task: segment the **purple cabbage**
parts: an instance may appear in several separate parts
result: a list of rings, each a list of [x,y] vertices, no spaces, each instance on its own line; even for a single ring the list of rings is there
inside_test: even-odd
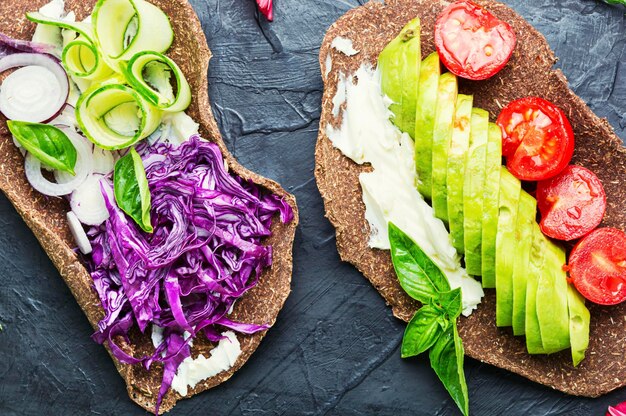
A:
[[[291,207],[277,196],[263,192],[259,187],[227,173],[219,147],[196,136],[177,147],[161,143],[143,149],[143,158],[152,199],[151,218],[154,229],[152,234],[145,233],[116,206],[111,178],[105,178],[101,184],[110,217],[102,226],[92,228],[88,233],[93,249],[88,265],[105,314],[92,338],[99,343],[108,342],[114,356],[126,364],[143,364],[147,369],[155,361],[164,363],[164,372],[161,388],[158,395],[156,412],[181,362],[190,355],[189,341],[202,333],[212,342],[222,339],[221,329],[225,328],[248,334],[267,329],[269,325],[262,325],[234,322],[227,317],[235,301],[256,285],[263,270],[272,264],[272,248],[262,244],[262,238],[269,236],[273,216],[278,213],[282,222],[287,223],[294,219]],[[164,328],[164,340],[150,357],[132,357],[118,345],[118,336],[129,342],[128,333],[135,325],[143,333],[150,324]],[[183,338],[186,330],[192,337]]]

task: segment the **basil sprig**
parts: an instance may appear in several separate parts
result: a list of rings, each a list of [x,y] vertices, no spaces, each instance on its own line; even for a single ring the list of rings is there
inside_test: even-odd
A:
[[[151,198],[145,171],[141,158],[133,147],[127,154],[116,162],[114,170],[114,193],[116,201],[119,207],[137,223],[145,232],[152,233],[153,229],[150,218]]]
[[[407,326],[402,340],[401,353],[403,358],[415,356],[428,351],[431,366],[463,414],[469,415],[469,405],[468,392],[463,368],[464,350],[461,339],[458,334],[456,321],[462,310],[462,297],[460,288],[451,290],[446,277],[436,264],[432,261],[410,237],[392,223],[389,223],[389,235],[393,265],[400,283],[407,294],[424,305],[415,314]]]
[[[73,144],[64,132],[53,126],[44,124],[20,121],[8,120],[7,125],[13,136],[20,144],[23,147],[36,158],[48,167],[75,175],[74,169],[76,164],[77,156],[77,152]]]

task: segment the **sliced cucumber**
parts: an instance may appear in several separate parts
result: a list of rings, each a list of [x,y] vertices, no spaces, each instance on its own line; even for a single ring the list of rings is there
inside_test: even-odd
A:
[[[518,242],[516,236],[517,213],[521,191],[521,182],[502,166],[500,178],[499,209],[498,227],[496,240],[496,326],[512,326],[513,293],[512,280],[514,261],[517,251]]]
[[[120,63],[128,60],[136,53],[147,50],[162,53],[169,49],[173,41],[174,35],[169,19],[165,13],[154,5],[143,0],[99,0],[94,8],[92,16],[95,36],[106,60],[113,69],[119,72],[124,70]]]
[[[415,160],[418,179],[418,191],[427,199],[431,199],[432,187],[432,142],[437,100],[438,85],[440,74],[440,66],[439,55],[435,51],[423,60],[420,67],[420,73],[418,95],[416,105],[416,118],[414,139],[415,145]]]
[[[185,110],[191,102],[191,89],[184,75],[178,65],[172,60],[166,56],[160,53],[147,51],[135,54],[128,63],[125,73],[129,84],[134,88],[156,107],[169,112],[176,112]],[[176,81],[176,93],[172,92],[172,87],[170,83],[170,77],[173,73]]]
[[[496,236],[498,225],[498,206],[500,187],[500,178],[502,150],[502,140],[500,127],[493,123],[489,123],[487,150],[486,149],[485,179],[483,199],[482,242],[482,261],[481,266],[483,287],[488,288],[495,288],[495,283]]]
[[[516,229],[517,249],[514,257],[512,278],[513,292],[512,324],[514,335],[525,335],[526,297],[528,274],[530,263],[530,253],[532,248],[533,238],[533,225],[536,224],[536,217],[537,203],[535,199],[526,192],[522,190],[520,194],[520,199],[518,208]]]
[[[82,95],[77,103],[76,115],[79,126],[88,139],[97,145],[108,150],[122,149],[128,147],[151,134],[159,125],[161,118],[161,111],[150,104],[145,98],[130,87],[120,84],[107,84],[94,89]]]
[[[96,46],[88,41],[85,37],[80,36],[75,40],[68,43],[63,50],[62,57],[62,61],[67,71],[73,75],[88,80],[100,80],[110,75],[114,72],[103,60]]]
[[[438,92],[435,119],[432,142],[432,204],[436,217],[448,223],[447,188],[447,172],[448,154],[453,131],[455,107],[458,91],[457,80],[454,74],[448,72],[441,75],[438,84]]]
[[[464,253],[464,230],[463,193],[466,165],[466,158],[469,147],[470,136],[471,116],[473,101],[473,97],[468,95],[459,94],[457,98],[454,121],[454,126],[448,154],[447,169],[447,202],[450,233],[453,245],[457,251],[462,254]]]

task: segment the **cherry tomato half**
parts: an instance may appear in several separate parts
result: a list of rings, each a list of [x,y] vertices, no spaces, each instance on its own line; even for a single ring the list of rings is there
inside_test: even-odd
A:
[[[516,41],[515,33],[509,24],[499,19],[489,12],[471,1],[462,0],[453,3],[444,9],[437,19],[435,29],[435,42],[436,48],[443,63],[451,72],[460,77],[475,80],[481,80],[489,78],[501,70],[510,58],[515,47]]]
[[[580,166],[570,165],[563,170],[559,175],[547,180],[538,182],[536,194],[537,202],[541,217],[540,225],[544,234],[555,239],[568,241],[580,238],[587,234],[598,226],[602,220],[606,209],[606,196],[601,181],[592,171]]]
[[[503,142],[503,154],[506,158],[506,165],[510,172],[521,180],[536,181],[547,179],[553,177],[562,171],[569,163],[572,157],[574,149],[574,136],[572,128],[563,111],[550,102],[538,97],[526,97],[510,103],[502,110],[496,122],[502,128]]]
[[[579,293],[592,302],[604,305],[612,305],[620,303],[626,300],[626,234],[620,230],[613,228],[599,228],[590,233],[577,244],[570,255],[568,270],[572,281]]]

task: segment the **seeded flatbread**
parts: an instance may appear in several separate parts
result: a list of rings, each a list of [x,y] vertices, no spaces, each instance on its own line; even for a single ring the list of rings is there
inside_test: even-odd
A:
[[[248,323],[273,324],[290,291],[293,240],[298,220],[298,213],[295,198],[273,181],[262,177],[242,167],[227,150],[211,110],[208,97],[207,69],[211,54],[199,21],[190,4],[184,0],[150,0],[169,16],[175,33],[175,41],[168,55],[176,61],[186,75],[193,92],[193,100],[188,112],[201,126],[202,136],[218,144],[228,162],[231,171],[284,198],[294,210],[295,219],[287,225],[283,224],[276,218],[272,227],[273,235],[264,242],[273,246],[273,265],[260,276],[258,285],[237,302],[231,317],[235,320]],[[88,273],[72,249],[75,245],[66,223],[65,214],[70,208],[64,199],[47,198],[33,190],[25,178],[23,158],[14,145],[3,118],[0,122],[0,187],[32,230],[59,271],[94,328],[104,314]],[[148,373],[143,367],[123,364],[113,357],[116,367],[124,379],[130,398],[147,410],[154,412],[162,375],[162,364],[155,364]],[[211,388],[229,379],[248,359],[258,346],[266,331],[251,335],[236,334],[241,344],[242,353],[232,368],[201,382],[184,397],[171,390],[165,396],[160,409],[161,413],[170,410],[178,400]],[[49,0],[14,0],[0,5],[0,27],[5,34],[18,38],[30,39],[36,25],[25,19],[25,12],[35,11]],[[126,351],[138,356],[154,351],[149,333],[142,335],[137,331],[131,334],[131,345],[126,346]],[[93,8],[95,1],[66,0],[66,9],[74,11],[81,21]],[[214,346],[201,336],[193,342],[192,357],[202,353],[206,356]]]
[[[332,100],[336,92],[339,73],[353,73],[364,63],[375,64],[380,51],[413,17],[420,16],[422,24],[422,52],[424,57],[433,51],[433,30],[436,16],[449,2],[438,0],[388,0],[384,3],[371,2],[348,12],[330,27],[324,39],[319,58],[322,74],[326,74],[328,61],[333,63],[329,71],[324,77],[324,91],[319,134],[316,150],[316,180],[325,205],[326,215],[336,229],[338,251],[342,259],[355,265],[384,297],[396,317],[408,321],[418,306],[403,292],[396,279],[388,251],[375,250],[368,247],[369,227],[364,216],[365,209],[358,179],[359,173],[369,168],[355,164],[332,145],[325,132],[327,125],[340,126],[340,119],[332,116]],[[624,210],[626,175],[626,155],[620,139],[616,136],[606,120],[598,118],[579,97],[570,90],[562,73],[552,68],[556,59],[543,36],[509,7],[493,1],[478,1],[498,17],[510,23],[517,35],[518,43],[511,60],[501,72],[489,80],[477,82],[461,82],[459,93],[474,94],[474,105],[489,111],[492,122],[501,108],[512,100],[531,95],[544,97],[562,108],[568,116],[576,134],[576,148],[573,161],[594,171],[604,183],[608,205],[603,225],[626,229],[626,214]],[[626,384],[626,305],[604,307],[590,305],[591,316],[590,343],[586,358],[577,369],[572,366],[570,352],[566,351],[551,355],[532,356],[527,353],[523,337],[514,337],[510,328],[498,329],[495,324],[495,292],[487,289],[484,300],[470,317],[461,319],[459,329],[468,356],[514,372],[542,384],[573,395],[596,397]],[[351,39],[358,54],[350,57],[330,47],[331,41],[339,36]]]

